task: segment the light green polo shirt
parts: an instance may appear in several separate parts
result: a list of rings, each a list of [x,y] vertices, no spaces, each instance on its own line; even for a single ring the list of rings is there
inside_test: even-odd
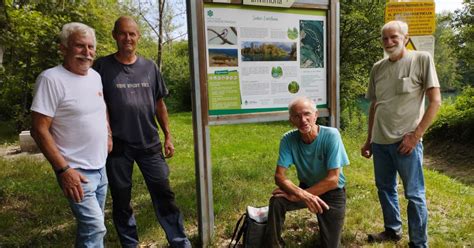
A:
[[[379,144],[392,144],[401,140],[406,133],[414,131],[424,114],[425,107],[424,103],[426,90],[433,87],[440,87],[433,59],[428,52],[416,51],[408,51],[399,61],[392,62],[387,58],[381,60],[374,64],[370,76],[368,90],[366,98],[376,102],[375,109],[374,124],[372,132],[372,142]]]

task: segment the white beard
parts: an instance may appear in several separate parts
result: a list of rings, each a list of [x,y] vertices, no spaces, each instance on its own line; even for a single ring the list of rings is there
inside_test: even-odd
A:
[[[390,57],[396,56],[400,55],[400,54],[403,50],[404,48],[403,43],[399,43],[396,47],[388,48],[388,49],[386,48],[384,49],[385,51],[389,56]]]

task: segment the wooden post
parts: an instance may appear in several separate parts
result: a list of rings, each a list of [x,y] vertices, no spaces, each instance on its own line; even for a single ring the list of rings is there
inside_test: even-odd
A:
[[[192,88],[193,118],[195,162],[195,167],[196,185],[198,200],[198,229],[202,247],[207,247],[212,241],[214,230],[213,195],[212,194],[212,179],[210,147],[210,135],[208,115],[207,79],[206,70],[207,72],[206,63],[205,40],[203,28],[204,27],[203,16],[203,2],[200,0],[187,0],[188,30],[189,37],[190,65],[191,73],[193,81]]]

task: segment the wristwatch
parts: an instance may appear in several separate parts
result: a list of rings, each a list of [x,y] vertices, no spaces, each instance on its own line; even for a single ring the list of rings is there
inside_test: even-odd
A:
[[[69,169],[71,168],[69,167],[71,166],[67,165],[66,166],[61,168],[57,170],[55,170],[56,175],[58,175],[58,176],[65,172]]]

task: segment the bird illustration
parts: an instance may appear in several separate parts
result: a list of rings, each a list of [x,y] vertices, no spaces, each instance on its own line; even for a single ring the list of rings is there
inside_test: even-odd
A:
[[[224,28],[220,34],[218,34],[210,39],[209,41],[210,41],[218,37],[222,38],[226,38],[226,37],[228,33],[228,29],[226,28]]]

